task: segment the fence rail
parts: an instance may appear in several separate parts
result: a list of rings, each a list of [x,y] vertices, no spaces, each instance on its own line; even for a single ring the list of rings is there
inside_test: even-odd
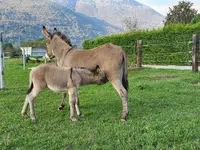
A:
[[[155,44],[157,43],[151,44],[149,43],[145,45],[142,45],[142,41],[141,40],[137,42],[137,64],[136,66],[140,68],[141,66],[142,68],[142,63],[144,62],[144,58],[147,56],[149,59],[151,55],[152,59],[155,55],[155,54],[147,53],[143,51],[143,48],[148,48],[152,46],[156,47],[167,46],[174,46],[187,45],[189,50],[184,52],[185,51],[181,52],[160,52],[156,53],[157,56],[160,56],[161,62],[160,60],[154,61],[155,60],[151,60],[148,62],[160,63],[167,62],[169,66],[169,63],[173,62],[174,63],[179,63],[177,62],[185,63],[189,64],[190,62],[192,65],[192,71],[194,72],[198,72],[198,63],[199,63],[198,59],[199,55],[198,57],[199,50],[200,34],[194,34],[192,38],[192,41],[186,42],[181,42],[173,43],[168,45],[164,44]],[[164,59],[175,56],[176,55],[182,56],[182,59],[178,60],[180,61],[175,60],[171,60],[169,59],[166,61]],[[190,51],[190,46],[188,45],[192,45],[191,46],[192,51]],[[186,58],[186,60],[183,60],[183,58]]]

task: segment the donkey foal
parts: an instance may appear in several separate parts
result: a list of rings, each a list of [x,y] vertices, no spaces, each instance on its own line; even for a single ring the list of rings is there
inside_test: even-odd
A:
[[[26,98],[21,112],[22,116],[27,116],[27,109],[29,104],[30,106],[30,118],[35,122],[36,120],[34,108],[34,100],[40,93],[43,89],[48,88],[53,91],[56,92],[61,92],[66,93],[67,91],[69,95],[70,113],[70,117],[72,121],[76,121],[74,110],[76,108],[77,115],[81,116],[80,108],[79,110],[78,94],[77,90],[79,86],[83,85],[94,84],[102,84],[107,82],[107,79],[105,75],[100,71],[91,71],[87,69],[75,68],[67,68],[50,65],[44,64],[43,64],[31,71],[30,76],[30,83]],[[64,105],[64,102],[62,102],[62,105]]]

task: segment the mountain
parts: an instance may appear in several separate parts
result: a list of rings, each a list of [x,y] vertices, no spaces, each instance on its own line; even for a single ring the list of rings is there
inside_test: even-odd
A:
[[[89,38],[95,38],[99,36],[109,35],[109,34],[122,32],[125,30],[124,19],[133,17],[137,19],[139,27],[139,29],[155,28],[162,27],[163,25],[162,21],[164,17],[154,10],[149,7],[138,2],[134,0],[16,0],[0,0],[0,31],[3,31],[4,41],[12,43],[20,43],[20,41],[31,40],[40,38],[44,36],[42,32],[42,26],[44,25],[48,27],[52,31],[55,26],[58,30],[62,31],[68,35],[71,39],[74,45],[81,45],[82,41]]]
[[[74,12],[72,8],[70,9],[64,6],[59,4],[58,1],[40,0],[17,0],[19,1],[11,0],[5,0],[7,1],[0,0],[0,31],[3,31],[3,37],[5,42],[15,43],[19,43],[21,41],[36,39],[40,38],[44,36],[42,32],[42,26],[44,25],[51,29],[51,32],[55,27],[64,32],[70,37],[74,45],[80,45],[84,39],[93,38],[97,37],[101,35],[106,35],[122,31],[120,28],[110,24],[102,20],[93,17],[89,17],[85,15],[78,12]],[[70,4],[74,7],[73,3],[71,1]]]
[[[124,19],[129,18],[134,18],[137,20],[139,29],[144,29],[159,28],[163,26],[163,24],[164,16],[160,14],[151,8],[145,5],[134,0],[57,0],[57,3],[59,3],[76,12],[78,12],[84,14],[88,16],[93,17],[104,20],[111,24],[119,27],[125,29]]]

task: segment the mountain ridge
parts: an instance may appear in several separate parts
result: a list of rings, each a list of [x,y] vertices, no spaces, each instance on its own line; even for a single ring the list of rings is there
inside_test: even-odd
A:
[[[111,0],[113,1],[107,0],[60,0],[56,2],[64,5],[68,8],[74,10],[74,11],[82,13],[88,16],[95,17],[106,21],[109,23],[119,27],[123,29],[125,29],[124,19],[133,17],[138,23],[138,28],[141,29],[146,29],[159,28],[163,26],[163,24],[164,16],[159,13],[148,6],[141,3],[135,0]],[[73,5],[71,4],[69,3],[73,3]]]
[[[139,19],[145,16],[147,19],[140,20],[139,25],[140,29],[146,29],[149,24],[153,25],[149,28],[155,28],[162,27],[162,22],[160,18],[162,18],[159,13],[149,7],[138,2],[134,0],[111,0],[113,1],[105,0],[18,0],[20,1],[8,0],[4,1],[0,0],[0,30],[2,30],[4,34],[4,38],[5,42],[15,43],[19,43],[26,40],[32,40],[44,37],[41,29],[43,25],[47,26],[51,30],[56,27],[70,37],[74,45],[81,45],[82,41],[86,39],[98,37],[121,32],[125,29],[124,24],[122,24],[122,19],[126,17],[135,16]],[[157,16],[159,18],[157,22],[156,20]]]
[[[100,36],[107,35],[112,33],[121,32],[121,29],[102,20],[92,17],[87,16],[83,14],[70,10],[65,7],[54,2],[51,2],[47,0],[21,0],[21,3],[12,1],[13,0],[9,0],[0,2],[0,11],[1,9],[0,18],[0,30],[2,30],[4,34],[4,41],[12,43],[19,43],[22,41],[35,39],[43,37],[42,28],[43,24],[52,30],[55,26],[56,27],[63,32],[64,32],[70,37],[74,45],[81,45],[82,41],[89,38],[94,38]]]

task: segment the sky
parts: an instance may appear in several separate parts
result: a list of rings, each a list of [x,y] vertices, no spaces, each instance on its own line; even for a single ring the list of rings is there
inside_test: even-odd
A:
[[[150,7],[158,12],[163,15],[166,16],[168,11],[169,11],[169,7],[172,8],[173,8],[173,6],[178,4],[179,1],[183,1],[181,0],[137,0],[137,1]],[[194,8],[199,11],[197,12],[200,13],[200,0],[188,0],[188,1],[193,3],[193,8]]]

